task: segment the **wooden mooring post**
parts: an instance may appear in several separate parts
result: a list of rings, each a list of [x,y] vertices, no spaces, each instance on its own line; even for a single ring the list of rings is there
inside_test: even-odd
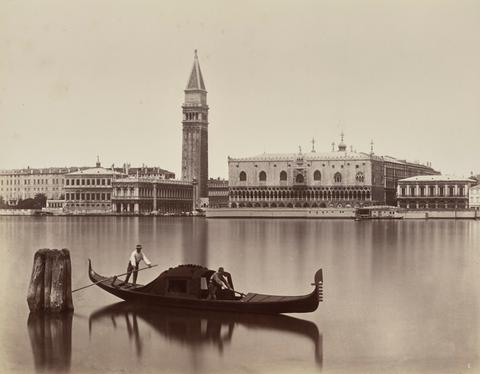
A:
[[[53,313],[64,312],[73,310],[73,306],[71,284],[71,264],[69,251],[66,249],[59,250],[55,249],[40,249],[35,253],[32,273],[28,291],[27,300],[28,305],[31,312],[49,312]]]

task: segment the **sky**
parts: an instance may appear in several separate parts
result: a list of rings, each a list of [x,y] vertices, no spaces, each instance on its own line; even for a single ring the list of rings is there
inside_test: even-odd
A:
[[[407,0],[401,1],[358,0],[272,1],[177,1],[173,2],[108,0],[96,1],[5,1],[0,1],[0,169],[58,166],[94,166],[98,154],[103,166],[124,164],[158,166],[173,171],[180,177],[182,128],[181,107],[196,48],[208,93],[209,115],[209,177],[228,177],[227,157],[244,157],[265,153],[297,152],[300,145],[304,151],[310,150],[313,137],[317,151],[329,151],[344,131],[346,144],[358,151],[369,152],[372,139],[375,153],[413,161],[428,162],[443,173],[461,176],[480,173],[478,152],[480,140],[480,1]]]

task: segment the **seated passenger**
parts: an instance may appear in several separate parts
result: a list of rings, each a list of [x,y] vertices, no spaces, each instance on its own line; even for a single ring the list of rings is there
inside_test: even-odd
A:
[[[216,294],[218,289],[226,288],[232,291],[234,291],[228,284],[228,283],[225,278],[225,273],[223,267],[220,267],[217,272],[214,273],[210,278],[208,290],[209,290],[209,294],[207,298],[207,300],[216,300]]]

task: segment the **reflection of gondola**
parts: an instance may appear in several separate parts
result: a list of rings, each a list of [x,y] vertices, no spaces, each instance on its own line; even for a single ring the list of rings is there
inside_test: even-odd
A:
[[[313,285],[314,289],[310,294],[299,296],[279,296],[250,293],[241,296],[236,296],[230,290],[223,290],[218,300],[207,300],[207,285],[213,271],[198,265],[182,265],[165,271],[147,285],[137,285],[120,283],[114,276],[110,278],[101,276],[94,271],[89,260],[89,274],[90,280],[104,290],[124,300],[151,305],[156,305],[168,307],[179,307],[192,309],[252,313],[267,313],[271,314],[286,313],[298,313],[315,311],[323,297],[323,273],[321,268],[315,273]]]
[[[30,313],[27,324],[35,365],[36,371],[69,371],[71,362],[72,320],[72,313],[46,314],[38,314]]]
[[[185,345],[195,346],[212,344],[217,346],[220,352],[223,352],[224,345],[230,343],[233,337],[233,332],[236,325],[254,329],[275,331],[302,336],[311,340],[315,348],[315,359],[318,365],[322,366],[323,358],[322,336],[319,332],[316,323],[283,315],[251,315],[240,313],[226,313],[207,311],[193,311],[176,308],[154,307],[122,302],[97,310],[89,317],[89,326],[90,334],[95,323],[110,320],[116,329],[120,321],[125,320],[129,338],[135,341],[138,355],[141,355],[141,339],[138,328],[138,318],[151,325],[160,334],[170,340],[179,342]]]

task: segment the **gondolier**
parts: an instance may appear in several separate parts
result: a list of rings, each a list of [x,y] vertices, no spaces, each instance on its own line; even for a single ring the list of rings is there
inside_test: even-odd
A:
[[[133,285],[136,285],[136,282],[138,273],[139,265],[142,260],[146,263],[148,267],[151,267],[151,261],[147,257],[142,251],[142,245],[137,244],[135,250],[131,254],[127,268],[127,273],[125,281],[120,284],[121,285],[128,283],[130,277],[133,272]]]
[[[217,272],[213,273],[213,274],[210,278],[208,290],[209,290],[209,294],[207,298],[207,300],[216,300],[216,294],[218,289],[223,289],[221,288],[226,287],[228,289],[233,291],[233,290],[229,285],[225,278],[225,272],[223,268],[224,267],[220,267]]]

